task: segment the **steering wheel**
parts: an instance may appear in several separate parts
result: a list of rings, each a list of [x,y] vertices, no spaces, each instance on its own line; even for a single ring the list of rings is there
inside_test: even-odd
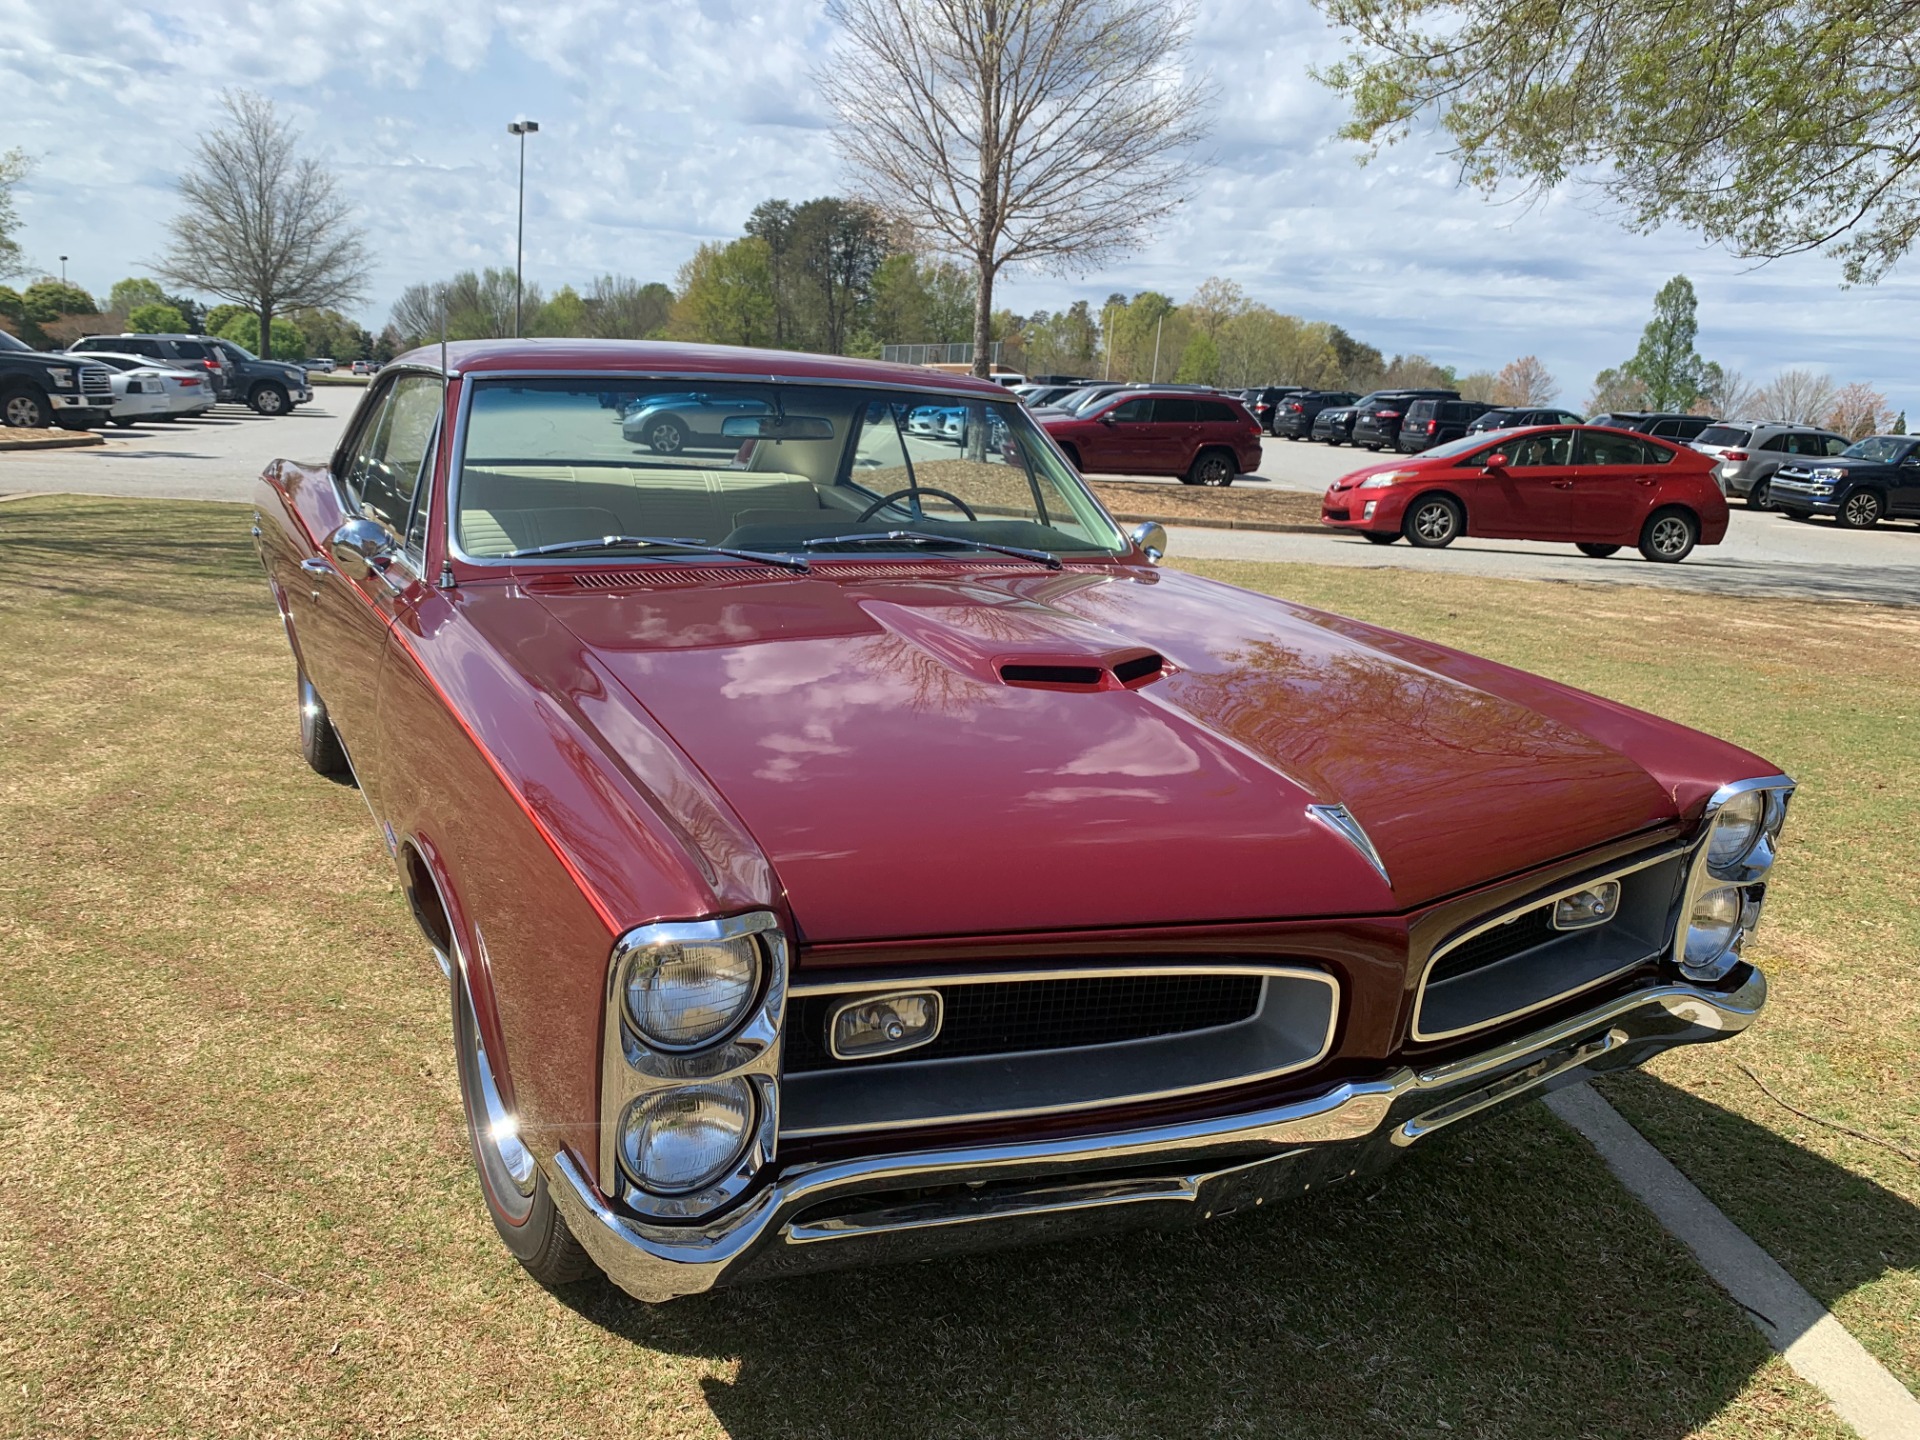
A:
[[[869,520],[882,508],[904,497],[912,499],[911,511],[915,518],[921,518],[924,513],[917,497],[924,495],[933,495],[949,501],[963,513],[967,520],[977,522],[979,518],[964,501],[949,492],[931,487],[920,486],[896,491],[880,498],[867,507],[857,518],[860,523]]]

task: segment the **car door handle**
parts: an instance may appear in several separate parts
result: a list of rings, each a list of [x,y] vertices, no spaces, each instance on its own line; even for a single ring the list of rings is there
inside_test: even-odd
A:
[[[1565,489],[1569,489],[1573,488],[1574,482],[1570,480],[1557,481],[1549,482],[1553,488]]]
[[[1656,483],[1653,477],[1640,476],[1642,477],[1636,477],[1636,483],[1643,487],[1651,487]]]
[[[324,576],[330,573],[332,567],[324,558],[315,557],[301,560],[300,568],[309,575]]]

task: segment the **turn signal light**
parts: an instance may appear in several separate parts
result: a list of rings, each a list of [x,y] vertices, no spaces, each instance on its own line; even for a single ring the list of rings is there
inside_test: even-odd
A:
[[[1618,881],[1606,881],[1559,899],[1555,904],[1552,920],[1553,929],[1560,930],[1583,929],[1603,924],[1612,919],[1619,907],[1621,888]]]
[[[870,1058],[909,1050],[928,1043],[939,1034],[942,1016],[942,998],[938,991],[924,990],[859,999],[843,1005],[832,1015],[828,1047],[835,1058],[846,1060]]]

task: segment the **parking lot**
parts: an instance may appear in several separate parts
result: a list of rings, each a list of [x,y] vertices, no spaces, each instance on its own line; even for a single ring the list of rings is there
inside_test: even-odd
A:
[[[1281,533],[1174,526],[1171,538],[1175,557],[1293,562],[1563,582],[1649,584],[1705,593],[1863,601],[1902,606],[1920,604],[1920,527],[1888,523],[1871,532],[1847,532],[1827,523],[1796,524],[1777,514],[1749,512],[1736,503],[1728,538],[1718,547],[1704,547],[1680,565],[1654,565],[1627,551],[1606,560],[1591,560],[1567,545],[1467,538],[1440,552],[1373,546],[1355,535]],[[329,454],[361,391],[322,387],[313,402],[281,418],[263,418],[237,406],[223,406],[203,419],[112,430],[103,446],[43,452],[0,453],[0,493],[75,493],[129,497],[245,502],[260,468],[275,458],[315,461]],[[1261,473],[1242,477],[1235,484],[1317,493],[1342,474],[1385,457],[1349,448],[1267,439]]]

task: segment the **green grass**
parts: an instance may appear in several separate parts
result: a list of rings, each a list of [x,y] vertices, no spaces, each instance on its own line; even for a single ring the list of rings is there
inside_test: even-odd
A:
[[[44,498],[0,504],[0,1435],[1262,1436],[1717,1437],[1840,1436],[1839,1424],[1581,1144],[1537,1107],[1428,1143],[1386,1178],[1194,1231],[787,1281],[648,1309],[597,1283],[549,1294],[523,1278],[493,1237],[468,1168],[450,1059],[446,996],[357,794],[312,777],[297,756],[286,649],[236,507]],[[1911,1175],[1882,1153],[1780,1116],[1730,1066],[1742,1058],[1809,1109],[1912,1140],[1910,1050],[1912,914],[1899,908],[1910,776],[1888,706],[1912,686],[1890,666],[1915,637],[1904,617],[1854,610],[1865,644],[1842,663],[1808,664],[1797,639],[1763,685],[1731,683],[1770,653],[1777,607],[1416,576],[1234,567],[1240,578],[1540,667],[1754,743],[1808,780],[1766,937],[1779,1002],[1755,1033],[1624,1087],[1621,1100],[1724,1205],[1749,1195],[1755,1231],[1890,1361],[1913,1353],[1892,1325],[1914,1256]],[[1833,1020],[1864,990],[1877,1008],[1838,1033]],[[1883,740],[1862,755],[1832,723],[1853,702],[1845,727]],[[1862,842],[1880,863],[1835,873]],[[1696,639],[1716,641],[1711,665],[1688,657]]]

